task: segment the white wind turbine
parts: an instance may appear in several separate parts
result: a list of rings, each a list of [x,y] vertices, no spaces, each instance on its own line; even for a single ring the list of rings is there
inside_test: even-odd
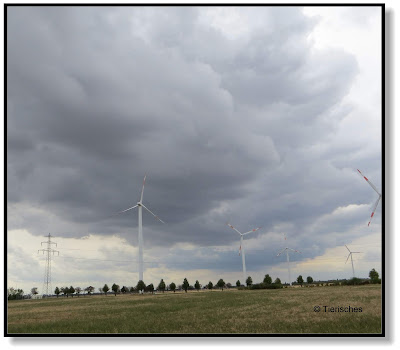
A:
[[[286,247],[278,253],[277,256],[279,256],[284,252],[286,251],[287,263],[288,268],[289,286],[291,285],[291,278],[290,267],[289,254],[289,250],[290,250],[297,253],[301,253],[300,251],[292,249],[293,248]],[[286,240],[286,234],[285,236],[285,242]]]
[[[261,228],[260,227],[244,233],[242,233],[232,226],[231,224],[227,223],[228,226],[237,232],[240,236],[240,242],[239,255],[242,255],[243,274],[243,283],[245,286],[246,280],[246,273],[245,256],[245,252],[243,242],[243,236],[256,231]]]
[[[377,189],[368,179],[368,178],[363,175],[359,169],[357,169],[361,176],[363,176],[363,177],[375,191],[378,195],[378,198],[375,203],[373,209],[370,219],[369,223],[368,221],[368,226],[369,226],[371,222],[374,215],[375,211],[382,196]]]
[[[353,275],[353,278],[355,278],[354,266],[353,261],[352,254],[357,253],[362,253],[360,252],[354,252],[350,251],[350,249],[346,246],[348,245],[345,245],[347,249],[349,252],[349,254],[346,261],[346,264],[350,256],[351,260],[352,266]]]
[[[143,281],[143,240],[142,219],[142,207],[152,214],[156,219],[165,224],[165,222],[163,221],[146,207],[142,202],[143,200],[143,195],[146,177],[145,175],[143,182],[142,190],[141,192],[140,201],[134,206],[116,213],[115,215],[123,213],[133,209],[137,207],[138,209],[138,234],[139,256],[139,280]]]

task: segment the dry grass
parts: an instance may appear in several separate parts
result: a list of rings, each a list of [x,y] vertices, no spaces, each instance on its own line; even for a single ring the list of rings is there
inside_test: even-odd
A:
[[[381,333],[381,289],[377,284],[368,286],[350,286],[288,289],[274,290],[242,290],[178,293],[168,293],[153,295],[115,295],[34,300],[12,301],[8,303],[8,333],[15,333],[136,333],[303,333]],[[334,307],[362,307],[362,312],[355,313],[343,312],[324,312],[323,306]],[[313,312],[316,305],[321,307],[321,312]]]

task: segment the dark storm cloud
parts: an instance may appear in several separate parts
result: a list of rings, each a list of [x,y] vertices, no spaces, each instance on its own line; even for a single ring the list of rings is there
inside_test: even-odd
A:
[[[163,225],[144,213],[145,245],[168,246],[180,242],[209,245],[229,244],[237,239],[225,224],[229,220],[243,231],[262,225],[265,231],[286,222],[292,225],[291,234],[295,237],[310,229],[315,220],[340,206],[371,201],[363,185],[345,162],[338,169],[331,163],[349,152],[333,143],[338,122],[352,111],[352,107],[339,104],[349,90],[358,69],[354,57],[341,51],[314,52],[307,38],[316,23],[303,16],[300,8],[270,8],[246,9],[247,14],[257,10],[259,18],[265,18],[265,27],[253,32],[244,40],[226,38],[222,32],[201,22],[198,8],[17,7],[8,9],[7,73],[8,133],[8,203],[16,210],[34,205],[63,219],[55,230],[55,236],[81,237],[89,233],[122,235],[131,242],[136,242],[137,212],[133,211],[117,217],[107,218],[114,212],[134,205],[139,198],[143,176],[148,174],[143,203],[168,223]],[[30,221],[9,219],[9,228],[27,227],[35,234],[42,234],[40,214],[26,214]],[[227,252],[218,258],[221,266],[229,266],[231,257]],[[262,261],[262,254],[252,259]],[[312,241],[303,237],[304,245]],[[210,269],[216,264],[209,260]]]

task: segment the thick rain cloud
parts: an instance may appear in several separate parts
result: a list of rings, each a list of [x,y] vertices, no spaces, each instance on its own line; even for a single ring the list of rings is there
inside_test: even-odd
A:
[[[358,228],[366,223],[375,195],[354,169],[361,168],[380,189],[380,141],[366,154],[361,125],[355,125],[353,142],[343,142],[343,123],[357,113],[357,107],[346,99],[360,72],[359,64],[353,54],[339,48],[317,49],[309,38],[319,19],[308,17],[300,7],[242,8],[239,24],[247,22],[237,34],[229,34],[215,23],[211,8],[181,7],[42,7],[7,8],[7,170],[8,230],[26,229],[37,236],[51,232],[55,237],[80,238],[93,234],[105,236],[118,235],[137,246],[137,211],[115,216],[111,215],[136,203],[140,195],[143,177],[147,174],[143,203],[165,221],[165,226],[144,212],[145,249],[172,248],[163,263],[172,268],[233,270],[241,266],[236,254],[239,236],[227,226],[227,221],[243,231],[262,226],[249,240],[249,249],[254,246],[247,263],[255,269],[276,262],[276,252],[283,246],[282,233],[286,232],[294,249],[302,250],[303,255],[294,259],[310,258],[323,253],[326,249],[362,236]],[[172,247],[186,243],[198,248],[198,257],[183,267],[173,256],[189,257],[192,253]],[[380,228],[380,205],[373,223]],[[230,246],[226,251],[216,254],[213,247]]]

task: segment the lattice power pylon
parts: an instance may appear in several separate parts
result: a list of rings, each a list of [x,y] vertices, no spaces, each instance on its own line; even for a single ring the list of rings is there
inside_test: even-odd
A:
[[[38,254],[41,250],[45,255],[45,251],[47,253],[44,277],[43,288],[43,295],[50,295],[54,292],[52,291],[51,278],[51,255],[57,253],[58,253],[59,256],[59,251],[53,250],[51,244],[55,244],[57,248],[57,243],[51,241],[51,237],[50,232],[46,237],[49,239],[45,242],[41,242],[41,246],[43,243],[47,243],[47,248],[38,250]]]

